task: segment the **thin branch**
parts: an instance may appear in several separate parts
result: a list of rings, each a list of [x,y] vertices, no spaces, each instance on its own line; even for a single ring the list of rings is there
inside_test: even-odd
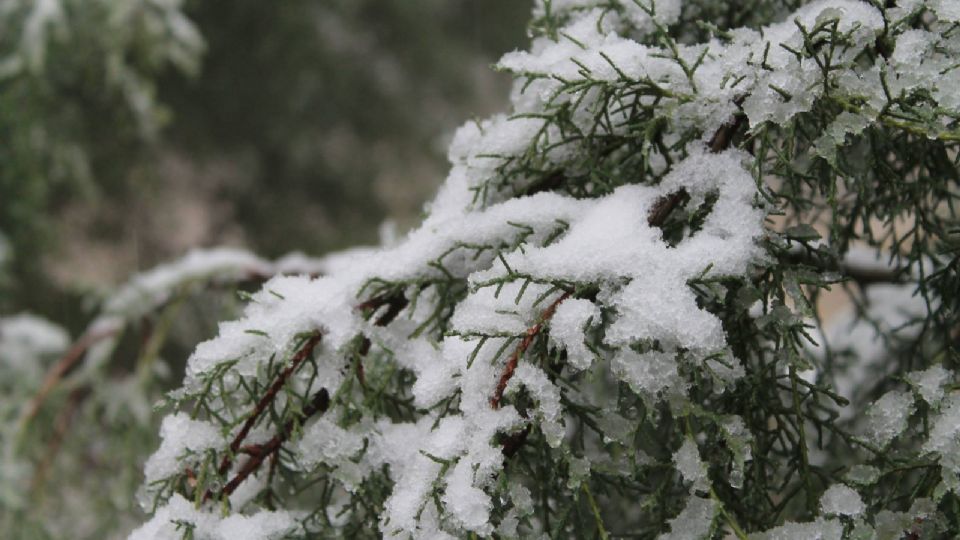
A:
[[[288,421],[277,434],[265,443],[245,446],[242,448],[242,452],[251,456],[241,467],[236,475],[225,484],[223,488],[216,496],[218,500],[230,495],[252,474],[257,471],[264,461],[268,458],[273,458],[279,450],[282,445],[289,437],[297,425],[301,425],[314,415],[324,413],[329,408],[330,398],[327,389],[320,389],[312,398],[310,402],[296,418]],[[204,496],[204,502],[214,496],[212,491],[208,490]]]
[[[84,354],[90,347],[103,340],[115,336],[121,330],[116,325],[96,330],[89,330],[80,337],[70,348],[48,371],[37,393],[27,405],[21,417],[19,430],[22,430],[37,413],[48,395],[64,376],[83,358]]]
[[[731,146],[734,137],[747,120],[746,114],[740,111],[716,131],[707,145],[712,153],[719,153],[727,149]],[[655,202],[648,215],[648,222],[651,227],[659,227],[663,225],[670,213],[687,199],[688,195],[683,188],[673,193],[663,196]],[[739,98],[733,102],[739,107],[743,103],[743,98]]]
[[[405,296],[402,291],[393,291],[378,295],[373,297],[355,306],[355,308],[362,311],[370,309],[373,314],[380,308],[384,306],[388,306],[386,312],[375,320],[374,324],[377,326],[385,326],[392,322],[401,311],[408,305],[409,301]]]
[[[279,374],[265,394],[261,397],[256,406],[230,444],[229,451],[222,460],[218,471],[221,476],[227,473],[232,463],[232,457],[236,455],[253,426],[261,415],[273,401],[290,376],[312,353],[317,344],[321,341],[322,334],[316,332],[308,339],[292,359],[290,364]]]
[[[517,366],[520,358],[543,329],[548,321],[552,318],[559,304],[571,296],[571,292],[565,292],[548,306],[541,314],[538,322],[533,326],[528,328],[523,338],[508,360],[498,382],[494,395],[490,400],[491,407],[495,409],[499,408],[499,404],[508,383],[512,377]]]
[[[70,424],[80,405],[89,392],[83,388],[77,388],[71,392],[64,407],[59,411],[54,422],[54,433],[48,444],[46,453],[41,461],[37,466],[33,477],[32,488],[33,493],[39,493],[45,483],[48,474],[61,448]]]
[[[851,260],[848,256],[837,261],[832,261],[825,257],[817,257],[805,250],[795,247],[787,251],[781,259],[786,262],[811,266],[820,270],[833,271],[837,272],[853,281],[862,287],[880,283],[899,284],[911,281],[911,270],[907,267],[899,267],[878,263],[873,263]]]

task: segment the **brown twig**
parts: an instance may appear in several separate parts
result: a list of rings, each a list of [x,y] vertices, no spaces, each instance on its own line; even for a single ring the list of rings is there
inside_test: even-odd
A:
[[[81,336],[59,360],[47,371],[43,382],[37,392],[28,404],[20,422],[21,428],[36,415],[48,395],[62,378],[82,359],[85,352],[92,346],[102,340],[116,335],[120,329],[116,327],[110,327],[95,331],[89,330]]]
[[[708,145],[712,153],[719,153],[729,148],[735,135],[747,120],[746,116],[741,110],[718,129],[711,138]],[[734,102],[738,108],[742,105],[745,97],[739,97]]]
[[[260,399],[251,413],[231,443],[228,452],[223,458],[218,471],[221,476],[226,474],[232,464],[232,457],[237,454],[250,431],[260,416],[273,401],[290,376],[312,353],[314,349],[321,339],[322,334],[316,332],[308,339],[294,356],[289,364],[274,380],[269,388]]]
[[[689,198],[687,193],[683,188],[673,193],[663,196],[655,202],[648,215],[648,222],[651,227],[661,227],[673,210]],[[712,153],[719,153],[729,148],[736,134],[744,124],[747,118],[745,114],[739,112],[715,132],[708,143],[708,147]],[[743,103],[743,98],[739,98],[733,102],[739,107]]]
[[[282,445],[289,437],[296,425],[301,425],[308,419],[316,414],[325,412],[329,408],[330,398],[326,389],[320,389],[313,397],[298,417],[287,422],[280,431],[269,440],[260,444],[244,446],[242,451],[251,457],[241,466],[234,477],[227,482],[217,495],[218,500],[230,495],[252,474],[257,470],[267,458],[273,458],[279,450]],[[213,491],[209,490],[204,494],[204,501],[209,500],[213,495]]]
[[[355,308],[362,311],[369,310],[373,313],[383,306],[388,306],[386,312],[376,319],[374,323],[377,326],[385,326],[394,320],[399,313],[408,305],[409,301],[405,296],[402,291],[391,291],[373,297],[355,306]]]
[[[663,225],[670,213],[682,203],[689,198],[687,192],[682,188],[676,192],[664,196],[658,199],[652,207],[648,215],[648,224],[652,227],[659,227]]]
[[[55,459],[61,448],[70,424],[80,405],[89,391],[83,388],[77,388],[70,393],[67,402],[57,415],[54,424],[54,433],[48,444],[46,453],[36,468],[32,484],[32,490],[38,494],[45,483],[49,471],[53,465]]]
[[[518,364],[520,358],[530,346],[545,326],[548,321],[552,318],[559,304],[571,296],[571,292],[565,292],[548,306],[541,314],[538,322],[534,325],[527,329],[522,340],[509,358],[499,379],[494,395],[490,400],[491,407],[495,409],[499,408],[499,404],[508,383],[512,377]]]
[[[392,322],[401,311],[409,304],[409,300],[405,296],[402,291],[391,291],[373,297],[355,306],[355,309],[362,311],[370,310],[371,314],[374,313],[384,305],[388,306],[387,310],[373,322],[377,326],[385,326]],[[371,342],[368,337],[363,336],[358,350],[359,356],[356,366],[356,375],[361,385],[366,387],[364,368],[361,359],[367,355],[371,346]]]

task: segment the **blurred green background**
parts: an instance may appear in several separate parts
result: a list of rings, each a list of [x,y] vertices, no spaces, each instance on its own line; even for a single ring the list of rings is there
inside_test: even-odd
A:
[[[225,245],[244,248],[270,259],[297,250],[313,257],[353,245],[375,243],[386,219],[402,232],[419,222],[423,206],[446,174],[445,143],[458,124],[505,108],[510,78],[489,68],[504,52],[524,45],[530,0],[0,0],[0,395],[0,538],[121,538],[146,518],[134,495],[142,482],[143,461],[156,449],[159,415],[154,406],[179,383],[186,358],[197,342],[214,336],[218,321],[235,317],[242,306],[234,287],[180,287],[142,316],[130,316],[103,363],[85,356],[47,387],[45,382],[71,355],[63,352],[102,311],[103,300],[135,274],[199,248]],[[52,327],[26,313],[38,315],[57,325]],[[258,283],[244,283],[239,288],[254,291]]]
[[[0,284],[0,315],[29,310],[78,331],[88,319],[98,294],[124,281],[128,276],[197,247],[219,245],[242,246],[269,258],[297,249],[315,255],[356,244],[376,242],[378,226],[389,217],[403,230],[417,223],[424,203],[445,175],[445,138],[463,121],[504,108],[509,80],[489,68],[502,53],[522,45],[530,2],[514,0],[194,0],[11,0],[0,8],[0,231],[7,255]]]

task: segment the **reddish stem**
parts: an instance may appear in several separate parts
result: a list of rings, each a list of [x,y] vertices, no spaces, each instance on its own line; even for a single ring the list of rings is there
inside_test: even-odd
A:
[[[240,468],[234,477],[228,481],[217,496],[218,499],[231,495],[235,490],[269,458],[276,459],[277,453],[282,445],[289,437],[296,425],[300,425],[308,419],[316,414],[325,412],[329,407],[330,398],[326,389],[321,389],[313,397],[298,417],[287,422],[277,434],[265,443],[245,446],[240,450],[251,456]],[[213,492],[209,490],[204,494],[204,502],[214,496]]]
[[[559,304],[571,296],[571,292],[565,292],[547,307],[541,314],[539,321],[533,326],[528,328],[523,338],[518,346],[511,355],[506,364],[498,382],[494,396],[490,400],[491,407],[495,409],[499,408],[499,404],[508,383],[512,377],[520,359],[536,338],[543,329],[548,321],[552,318]]]
[[[284,369],[277,377],[267,391],[260,399],[254,409],[230,444],[229,451],[224,457],[218,470],[219,474],[223,475],[227,473],[232,463],[232,458],[240,449],[243,442],[260,416],[273,401],[290,376],[312,353],[314,349],[321,339],[322,334],[315,332],[304,344],[294,356],[289,366]]]

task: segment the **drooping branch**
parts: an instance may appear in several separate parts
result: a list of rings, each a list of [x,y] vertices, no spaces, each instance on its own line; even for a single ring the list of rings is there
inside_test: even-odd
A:
[[[35,469],[31,488],[33,492],[39,492],[46,481],[49,472],[53,465],[57,455],[60,451],[69,427],[81,404],[88,393],[87,389],[81,387],[73,390],[70,394],[64,407],[59,411],[54,422],[54,432],[43,458]]]
[[[22,430],[37,413],[48,395],[57,385],[61,379],[75,367],[83,357],[87,350],[100,341],[113,337],[119,332],[120,328],[115,326],[92,329],[83,334],[47,372],[39,389],[27,405],[20,419],[20,430]]]
[[[77,367],[85,357],[86,353],[95,345],[105,340],[118,337],[132,320],[145,319],[150,314],[160,311],[172,301],[173,294],[164,294],[155,299],[151,299],[148,307],[139,309],[137,317],[112,313],[108,310],[95,319],[59,360],[49,368],[39,389],[23,410],[19,422],[18,431],[22,432],[36,415],[49,395],[62,379]],[[254,265],[242,269],[232,276],[209,275],[203,283],[202,290],[238,287],[251,284],[262,283],[273,277],[296,269],[282,267],[279,263],[262,268]],[[313,278],[321,275],[317,271],[303,272]],[[134,286],[129,284],[117,294]],[[183,283],[193,283],[194,278],[190,278]],[[144,335],[144,341],[151,334],[147,331]],[[171,291],[176,291],[181,284],[171,288]]]

